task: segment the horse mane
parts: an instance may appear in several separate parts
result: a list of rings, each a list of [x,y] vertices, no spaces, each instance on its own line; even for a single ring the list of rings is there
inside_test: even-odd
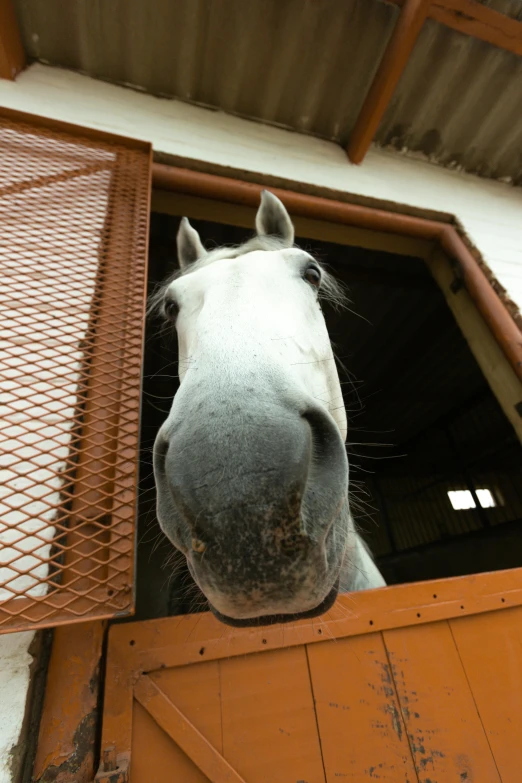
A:
[[[163,306],[166,291],[174,280],[205,267],[218,260],[225,259],[233,259],[254,251],[277,251],[289,248],[284,241],[274,236],[256,235],[242,243],[234,245],[224,245],[210,250],[202,258],[183,269],[179,268],[162,283],[157,288],[149,298],[148,314],[156,314],[164,317]],[[322,280],[318,295],[319,300],[328,303],[337,310],[346,306],[348,301],[347,295],[343,286],[332,274],[327,271],[324,264],[315,259],[322,272]]]

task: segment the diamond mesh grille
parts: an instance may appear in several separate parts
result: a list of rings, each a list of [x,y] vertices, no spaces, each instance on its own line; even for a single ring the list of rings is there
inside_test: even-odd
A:
[[[63,128],[0,110],[0,478],[0,632],[55,625],[128,613],[132,608],[137,459],[150,188],[150,147],[80,129]]]

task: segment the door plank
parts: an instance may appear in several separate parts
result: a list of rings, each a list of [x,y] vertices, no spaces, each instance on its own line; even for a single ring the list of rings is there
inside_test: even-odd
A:
[[[325,783],[325,779],[305,648],[291,648],[221,661],[222,714],[223,726],[223,754],[249,783],[305,783]]]
[[[133,732],[131,751],[130,776],[132,783],[166,783],[166,780],[187,783],[209,783],[209,779],[167,734],[160,727],[153,718],[139,703],[134,701],[132,726]]]
[[[185,716],[217,751],[222,754],[221,696],[220,691],[220,674],[218,661],[211,661],[189,666],[158,670],[148,675]]]
[[[522,777],[520,754],[522,734],[522,608],[506,610],[451,621],[450,626],[485,730],[502,779],[503,783],[519,783]]]
[[[212,783],[246,783],[243,779],[205,738],[187,719],[151,678],[143,674],[134,687],[134,697],[149,713],[163,730],[194,762]]]
[[[500,777],[481,722],[448,623],[444,621],[416,627],[408,627],[384,632],[383,635],[402,712],[420,783],[455,781],[459,783],[501,783]]]
[[[381,634],[374,633],[363,636],[308,646],[308,656],[327,781],[348,780],[352,783],[365,783],[374,777],[383,783],[418,783],[416,774]]]

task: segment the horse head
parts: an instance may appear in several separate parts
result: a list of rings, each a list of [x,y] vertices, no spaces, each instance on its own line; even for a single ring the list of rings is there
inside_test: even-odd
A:
[[[185,217],[181,222],[177,240],[180,270],[162,288],[156,298],[178,335],[180,386],[153,448],[159,524],[168,538],[185,555],[192,576],[220,619],[235,626],[322,614],[335,600],[342,570],[357,567],[360,545],[349,510],[348,495],[349,470],[345,447],[347,423],[336,365],[321,306],[322,298],[341,302],[342,295],[334,279],[310,254],[294,245],[294,228],[284,205],[272,194],[264,191],[256,218],[256,235],[243,245],[206,251],[198,234]]]

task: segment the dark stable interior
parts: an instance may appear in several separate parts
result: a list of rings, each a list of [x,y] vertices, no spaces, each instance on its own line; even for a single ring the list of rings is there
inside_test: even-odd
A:
[[[352,511],[362,534],[368,542],[388,585],[522,566],[522,448],[467,345],[437,285],[421,260],[375,251],[297,238],[296,242],[316,256],[347,286],[351,308],[337,313],[325,306],[327,324],[336,355],[349,422],[348,442]],[[167,415],[177,386],[177,346],[175,334],[150,317],[147,326],[143,388],[137,570],[137,620],[204,610],[207,605],[188,574],[184,560],[161,533],[155,517],[155,496],[151,453],[156,432]],[[151,222],[149,292],[175,270],[175,240],[180,218],[154,213]],[[238,243],[252,235],[248,230],[191,219],[207,246]],[[447,491],[461,491],[458,497],[473,508],[454,510]]]

